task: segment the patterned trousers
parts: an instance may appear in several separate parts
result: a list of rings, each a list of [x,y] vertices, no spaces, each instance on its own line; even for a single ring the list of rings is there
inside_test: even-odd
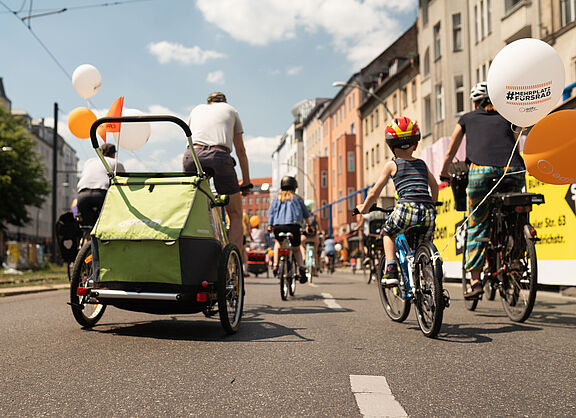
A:
[[[467,226],[466,259],[465,271],[482,271],[484,267],[486,256],[486,249],[487,243],[477,241],[478,238],[484,238],[488,237],[490,232],[489,228],[490,220],[489,216],[491,208],[487,199],[479,208],[478,206],[494,185],[493,179],[498,180],[504,173],[506,167],[480,166],[472,163],[469,170],[469,180],[467,190],[466,188],[468,198],[467,205],[467,209],[469,214],[477,208],[476,212],[469,218]],[[512,178],[515,184],[514,191],[521,191],[525,184],[525,174],[523,172],[514,174],[506,175],[506,178]],[[524,167],[509,167],[507,173],[514,173],[520,171],[524,171]]]

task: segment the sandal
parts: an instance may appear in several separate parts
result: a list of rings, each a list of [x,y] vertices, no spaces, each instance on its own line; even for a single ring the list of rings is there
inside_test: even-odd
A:
[[[484,290],[483,285],[481,281],[478,281],[467,290],[464,294],[464,299],[468,300],[477,298],[484,293]]]

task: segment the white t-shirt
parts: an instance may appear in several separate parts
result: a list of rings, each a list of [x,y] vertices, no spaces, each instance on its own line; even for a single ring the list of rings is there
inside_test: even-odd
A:
[[[244,132],[237,110],[227,103],[219,102],[210,104],[202,104],[197,106],[191,111],[188,122],[191,129],[193,143],[209,146],[217,145],[227,147],[231,152],[233,149],[233,135]]]
[[[94,157],[85,162],[82,170],[82,174],[78,182],[77,187],[78,192],[84,189],[99,189],[108,190],[110,182],[106,169],[98,157]],[[116,161],[110,157],[104,157],[113,171],[124,172],[125,170],[123,165],[119,161],[116,168]]]

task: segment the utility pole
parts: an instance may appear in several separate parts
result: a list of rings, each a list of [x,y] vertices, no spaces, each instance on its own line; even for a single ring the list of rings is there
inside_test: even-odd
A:
[[[57,258],[56,253],[57,242],[56,237],[57,202],[57,193],[58,189],[57,185],[58,179],[57,159],[58,147],[58,103],[54,103],[54,117],[53,140],[53,153],[52,192],[52,254],[51,261],[55,263]]]

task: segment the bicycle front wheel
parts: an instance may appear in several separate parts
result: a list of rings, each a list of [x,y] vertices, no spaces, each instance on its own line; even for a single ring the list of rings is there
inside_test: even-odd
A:
[[[296,279],[299,271],[298,266],[293,258],[292,257],[291,267],[288,276],[288,291],[290,296],[294,296],[295,295],[296,285]]]
[[[511,320],[517,322],[524,322],[530,315],[533,309],[535,303],[537,288],[537,261],[534,241],[525,234],[522,234],[522,240],[512,249],[497,257],[497,264],[499,271],[504,264],[507,268],[501,273],[501,279],[502,287],[500,293],[504,310]],[[532,229],[529,224],[524,227]]]
[[[442,325],[444,305],[442,281],[443,276],[441,262],[432,258],[436,251],[432,244],[428,243],[424,243],[419,246],[415,255],[415,294],[416,313],[419,326],[424,335],[430,338],[436,337]]]
[[[377,267],[377,273],[375,278],[379,291],[381,301],[386,313],[390,319],[396,322],[403,322],[407,317],[410,311],[410,305],[408,299],[404,296],[406,295],[405,286],[405,280],[401,267],[399,270],[399,285],[392,287],[383,286],[381,282],[386,264],[385,256],[382,256]]]
[[[96,325],[103,315],[107,305],[96,303],[88,303],[86,296],[78,296],[78,288],[85,288],[89,280],[93,280],[92,253],[91,242],[86,242],[79,252],[75,260],[71,278],[70,289],[70,303],[73,315],[77,322],[84,327],[90,328]]]

